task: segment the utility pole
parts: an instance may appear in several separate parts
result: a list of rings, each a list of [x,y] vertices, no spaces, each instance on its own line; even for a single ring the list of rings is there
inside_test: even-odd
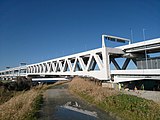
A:
[[[132,29],[130,29],[131,35],[131,43],[133,43],[133,33]]]

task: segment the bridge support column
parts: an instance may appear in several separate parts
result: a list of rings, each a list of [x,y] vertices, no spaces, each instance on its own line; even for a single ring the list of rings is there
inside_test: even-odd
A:
[[[103,50],[102,54],[103,58],[104,70],[104,76],[107,78],[104,78],[110,80],[111,79],[110,72],[110,58],[106,47],[104,46],[102,46]]]
[[[105,35],[102,35],[102,50],[103,48],[102,53],[103,58],[102,56],[103,59],[103,61],[104,67],[103,65],[104,69],[104,75],[106,78],[105,79],[111,80],[110,69],[110,59],[108,51],[105,44]]]

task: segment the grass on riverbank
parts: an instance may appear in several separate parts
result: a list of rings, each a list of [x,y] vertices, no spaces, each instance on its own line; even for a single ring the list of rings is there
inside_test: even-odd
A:
[[[39,85],[34,87],[29,90],[25,91],[8,91],[1,86],[0,90],[3,95],[1,95],[1,99],[2,98],[0,101],[1,101],[0,108],[0,120],[37,120],[39,116],[38,113],[38,112],[40,109],[40,107],[43,102],[43,91],[50,88],[61,84],[66,83],[66,81],[61,81],[53,84],[45,85],[47,84],[41,85]]]
[[[141,98],[135,96],[123,94],[119,94],[119,95],[109,97],[104,100],[106,101],[99,102],[98,105],[105,110],[108,111],[108,110],[113,112],[114,113],[115,113],[122,118],[126,120],[159,120],[160,118],[160,106],[152,101]]]
[[[94,83],[83,79],[78,77],[75,77],[69,85],[69,89],[73,92],[77,94],[81,97],[90,102],[97,105],[99,107],[108,112],[110,112],[119,117],[125,120],[159,120],[160,118],[160,105],[152,101],[141,98],[135,96],[123,94],[117,91],[108,89],[107,88],[103,88],[94,84]]]
[[[1,87],[0,88],[0,105],[12,98],[16,93],[13,91],[9,91]]]
[[[41,101],[42,101],[41,90],[39,89],[32,89],[30,90],[21,92],[19,95],[13,97],[8,101],[4,103],[1,105],[0,106],[0,120],[30,120],[30,118],[35,119],[36,119],[35,115],[37,111],[35,110],[38,110],[38,107]]]
[[[102,86],[97,85],[96,86],[94,82],[90,82],[88,78],[85,78],[85,81],[84,79],[79,77],[75,77],[69,84],[69,89],[75,92],[84,95],[82,96],[87,96],[94,97],[95,102],[102,101],[107,97],[110,96],[118,94],[118,92],[112,89],[104,88],[100,87]]]

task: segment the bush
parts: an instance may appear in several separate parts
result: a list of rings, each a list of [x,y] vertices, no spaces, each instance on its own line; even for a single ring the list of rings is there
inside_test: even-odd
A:
[[[7,83],[0,82],[0,87],[6,89],[4,90],[13,91],[18,91],[29,90],[32,86],[32,82],[31,78],[21,77],[17,77],[17,80],[14,82],[5,82]]]
[[[6,82],[4,83],[0,81],[0,104],[1,104],[7,101],[13,97],[16,93],[16,91],[18,91],[29,90],[32,86],[32,82],[30,78],[20,77],[18,77],[16,82]]]
[[[17,84],[16,91],[29,90],[32,87],[32,81],[31,78],[26,78],[26,77],[17,77],[17,81],[16,81],[16,84]],[[15,86],[16,86],[16,85]]]

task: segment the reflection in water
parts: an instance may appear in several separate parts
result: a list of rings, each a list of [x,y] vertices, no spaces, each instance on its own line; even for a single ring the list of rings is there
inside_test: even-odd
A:
[[[76,102],[71,101],[73,102],[68,102],[64,105],[63,106],[59,106],[56,112],[55,114],[54,112],[54,118],[57,120],[97,120],[98,116],[97,118],[97,113],[93,111],[83,110],[80,105]]]
[[[115,120],[115,119],[109,116],[105,111],[101,111],[101,110],[93,106],[88,104],[84,101],[77,98],[70,94],[68,90],[67,89],[67,84],[65,84],[63,85],[57,86],[52,89],[47,90],[45,94],[46,96],[46,98],[43,104],[42,111],[41,109],[40,115],[40,119],[38,120]]]

